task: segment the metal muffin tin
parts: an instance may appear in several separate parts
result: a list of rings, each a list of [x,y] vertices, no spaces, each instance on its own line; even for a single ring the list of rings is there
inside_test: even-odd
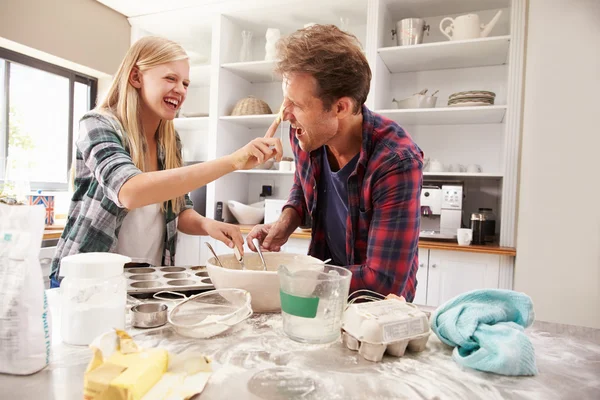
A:
[[[155,293],[161,291],[185,291],[208,290],[215,289],[204,266],[181,267],[173,266],[171,267],[141,267],[125,268],[125,276],[127,280],[127,293],[132,294]]]

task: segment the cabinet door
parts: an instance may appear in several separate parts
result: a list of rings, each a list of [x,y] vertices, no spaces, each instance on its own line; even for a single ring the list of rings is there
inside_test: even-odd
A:
[[[180,266],[191,266],[200,265],[200,240],[199,236],[183,234],[185,233],[178,232],[176,242],[175,265]]]
[[[425,249],[418,249],[419,267],[416,274],[417,282],[417,288],[413,302],[414,304],[423,305],[427,304],[428,273],[428,268],[429,250]]]
[[[429,265],[427,299],[427,305],[436,307],[448,300],[460,294],[474,289],[491,288],[499,288],[500,259],[498,255],[436,250],[429,250]]]

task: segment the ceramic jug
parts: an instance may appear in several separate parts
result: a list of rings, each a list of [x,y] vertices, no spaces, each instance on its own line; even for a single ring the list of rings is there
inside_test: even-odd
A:
[[[466,40],[487,37],[498,21],[502,13],[500,9],[488,24],[480,24],[480,20],[478,14],[470,14],[462,15],[453,19],[449,17],[444,18],[440,23],[440,30],[448,39],[453,41],[460,40]],[[442,27],[447,20],[451,23],[445,27]]]

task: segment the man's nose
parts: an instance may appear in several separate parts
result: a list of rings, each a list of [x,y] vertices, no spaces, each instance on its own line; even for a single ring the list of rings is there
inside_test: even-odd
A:
[[[286,103],[284,103],[283,118],[284,121],[287,121],[292,119],[293,115],[291,108],[291,105],[288,101],[287,105]]]

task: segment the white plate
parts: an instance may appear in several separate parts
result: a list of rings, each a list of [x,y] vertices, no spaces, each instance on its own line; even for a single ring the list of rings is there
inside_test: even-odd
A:
[[[488,106],[492,105],[492,104],[485,102],[460,102],[462,103],[452,104],[448,105],[448,107],[458,107],[477,106]]]

